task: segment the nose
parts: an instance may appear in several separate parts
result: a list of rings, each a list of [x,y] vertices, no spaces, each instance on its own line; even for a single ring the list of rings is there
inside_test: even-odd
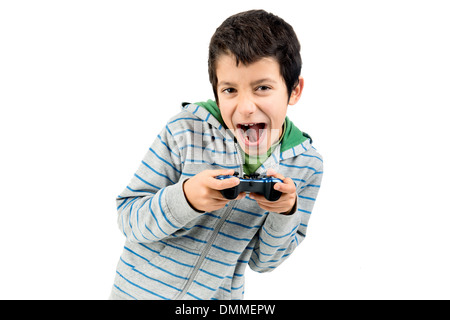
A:
[[[238,101],[237,109],[240,114],[247,116],[253,114],[256,110],[257,109],[256,105],[252,99],[251,99],[247,96],[242,96]]]

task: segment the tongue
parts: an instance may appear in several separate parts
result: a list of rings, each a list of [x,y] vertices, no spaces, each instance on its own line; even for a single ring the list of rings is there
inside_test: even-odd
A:
[[[264,130],[264,125],[263,123],[259,123],[252,126],[252,127],[247,130],[246,129],[245,135],[250,142],[253,143],[258,141],[262,133],[263,128]]]

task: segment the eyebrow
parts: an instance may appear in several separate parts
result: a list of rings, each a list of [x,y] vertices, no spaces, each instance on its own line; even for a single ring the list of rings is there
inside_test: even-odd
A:
[[[250,83],[251,86],[255,86],[264,83],[276,83],[276,81],[270,78],[265,78],[261,79],[254,81]],[[232,87],[236,86],[236,84],[232,82],[224,81],[220,81],[217,86],[219,87],[224,86],[232,86]]]

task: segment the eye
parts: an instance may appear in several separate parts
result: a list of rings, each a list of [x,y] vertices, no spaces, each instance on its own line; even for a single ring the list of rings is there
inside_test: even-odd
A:
[[[236,92],[236,89],[232,88],[226,88],[222,90],[223,93],[230,94]]]
[[[269,91],[271,88],[268,86],[260,85],[262,86],[259,86],[255,89],[258,91]]]

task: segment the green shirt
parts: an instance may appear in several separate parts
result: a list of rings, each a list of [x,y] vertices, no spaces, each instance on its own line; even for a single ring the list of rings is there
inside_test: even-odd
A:
[[[286,117],[283,126],[283,132],[281,138],[270,147],[266,154],[253,156],[247,154],[240,148],[244,161],[243,169],[245,174],[251,174],[255,172],[261,165],[272,153],[279,143],[281,146],[281,152],[285,151],[293,147],[302,143],[308,139],[308,136],[302,132]],[[211,113],[226,129],[226,126],[221,115],[220,110],[215,101],[209,100],[205,102],[201,102],[195,103],[201,106]]]

